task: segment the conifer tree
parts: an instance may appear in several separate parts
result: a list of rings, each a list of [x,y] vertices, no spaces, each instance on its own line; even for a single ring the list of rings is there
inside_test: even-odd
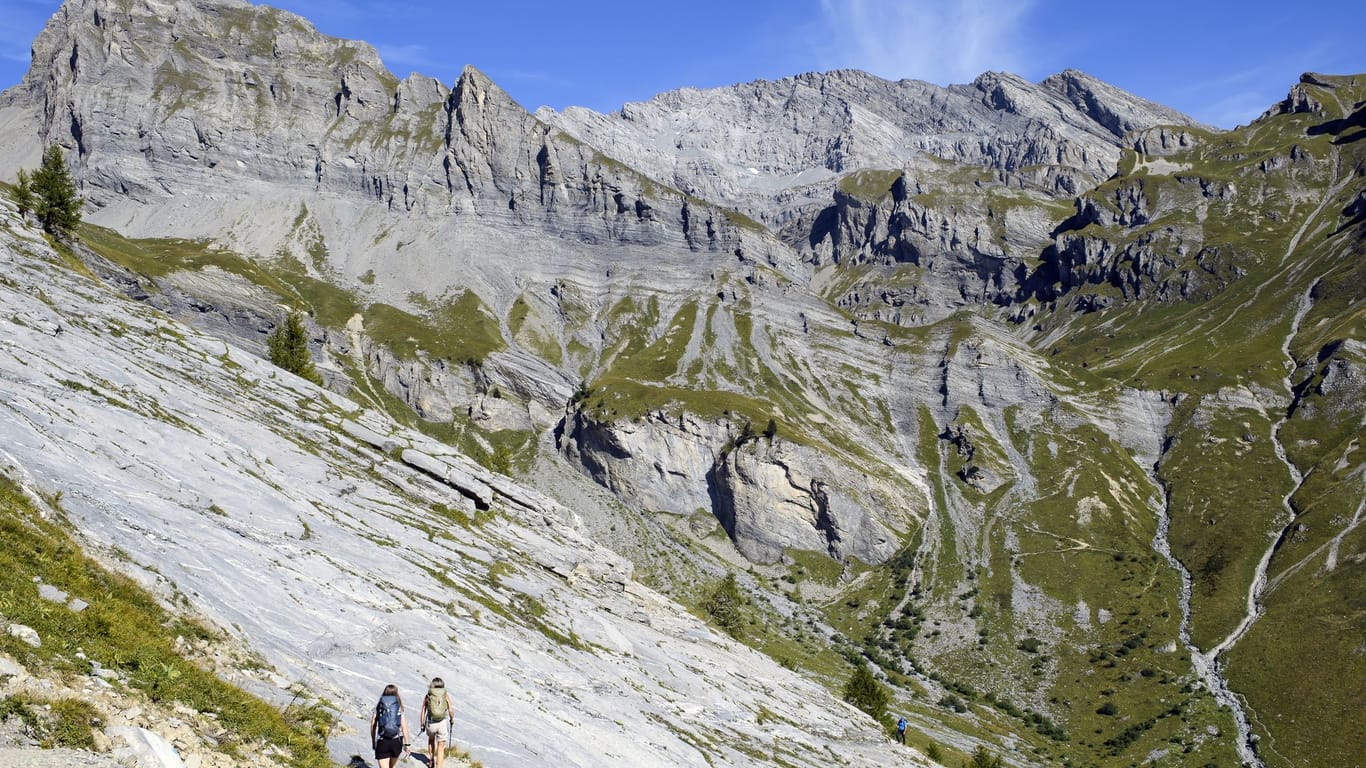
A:
[[[983,745],[978,745],[970,759],[964,763],[964,768],[1003,768],[1003,762],[1001,757],[990,752]]]
[[[53,145],[45,151],[39,168],[30,176],[30,187],[32,195],[33,211],[45,231],[57,237],[70,233],[80,222],[80,209],[83,202],[77,195],[75,183],[66,166],[61,148]]]
[[[843,699],[880,721],[885,717],[888,698],[886,691],[863,663],[859,663],[843,691]]]
[[[283,323],[279,324],[267,339],[270,358],[272,363],[305,379],[320,384],[321,379],[317,372],[308,348],[308,334],[300,314],[292,311]]]
[[[743,615],[742,608],[744,601],[734,573],[729,573],[703,601],[701,607],[716,625],[732,636],[738,638],[743,624]]]
[[[17,174],[16,182],[11,196],[21,218],[26,217],[34,208],[34,199],[31,178],[26,170],[20,169]]]

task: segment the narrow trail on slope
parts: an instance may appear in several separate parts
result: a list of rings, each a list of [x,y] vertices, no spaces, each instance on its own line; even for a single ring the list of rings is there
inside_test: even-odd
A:
[[[1363,498],[1350,521],[1333,538],[1317,547],[1294,564],[1281,571],[1275,578],[1269,579],[1264,595],[1275,591],[1286,579],[1302,570],[1305,566],[1315,560],[1327,550],[1327,554],[1321,571],[1330,572],[1336,570],[1339,550],[1343,540],[1359,526],[1366,511],[1366,498]]]

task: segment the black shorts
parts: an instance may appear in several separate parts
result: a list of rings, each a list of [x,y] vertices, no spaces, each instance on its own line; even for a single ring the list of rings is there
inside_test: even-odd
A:
[[[381,738],[376,742],[375,753],[375,759],[397,758],[402,756],[403,750],[403,741],[401,736],[387,739]]]

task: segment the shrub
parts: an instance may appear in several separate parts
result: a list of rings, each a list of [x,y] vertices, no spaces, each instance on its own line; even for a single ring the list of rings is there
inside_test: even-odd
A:
[[[92,750],[96,747],[92,728],[99,720],[99,714],[89,702],[78,699],[64,699],[53,703],[51,712],[53,717],[48,738],[45,742],[51,741],[51,745],[75,749]]]
[[[973,754],[964,764],[964,768],[1003,768],[1004,764],[1001,757],[990,752],[984,746],[978,745]]]
[[[61,149],[54,145],[45,150],[39,169],[29,178],[33,211],[45,231],[55,236],[66,235],[80,223],[80,208],[83,202],[76,194],[75,183],[67,169]]]
[[[880,722],[885,717],[888,698],[886,691],[864,664],[858,664],[843,691],[843,699],[859,708]]]
[[[20,169],[17,173],[16,182],[11,195],[21,218],[25,217],[34,210],[34,196],[31,184],[31,178],[26,170]]]
[[[321,383],[308,348],[308,334],[300,314],[291,312],[282,324],[277,326],[267,339],[267,344],[271,362],[281,368],[317,384]]]
[[[744,622],[743,607],[744,601],[734,574],[730,572],[707,596],[700,606],[713,623],[732,636],[738,638]]]

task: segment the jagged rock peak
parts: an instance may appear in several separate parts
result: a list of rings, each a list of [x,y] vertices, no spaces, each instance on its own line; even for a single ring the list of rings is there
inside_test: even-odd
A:
[[[81,35],[93,33],[105,54],[130,54],[130,46],[151,41],[186,45],[202,56],[226,55],[237,61],[277,60],[342,48],[348,62],[380,71],[385,71],[376,49],[366,42],[344,40],[321,34],[307,19],[287,11],[242,0],[139,0],[130,3],[113,0],[65,0],[36,40],[33,49],[33,65],[24,83],[46,76],[53,65],[58,63],[49,54],[82,43]],[[79,52],[70,60],[73,73],[79,74]]]
[[[1298,82],[1290,89],[1286,98],[1270,108],[1257,119],[1261,120],[1281,114],[1311,113],[1326,117],[1330,111],[1346,116],[1345,104],[1332,104],[1342,100],[1335,96],[1326,100],[1320,98],[1321,94],[1361,87],[1361,77],[1348,75],[1329,75],[1311,72],[1306,72],[1301,74]],[[1358,94],[1346,101],[1355,105],[1357,115],[1361,113],[1360,104],[1355,102]]]
[[[1189,117],[1173,109],[1137,96],[1075,69],[1066,69],[1039,82],[1041,88],[1052,91],[1065,98],[1079,110],[1119,138],[1131,130],[1150,128],[1154,124],[1189,125],[1193,122]]]

